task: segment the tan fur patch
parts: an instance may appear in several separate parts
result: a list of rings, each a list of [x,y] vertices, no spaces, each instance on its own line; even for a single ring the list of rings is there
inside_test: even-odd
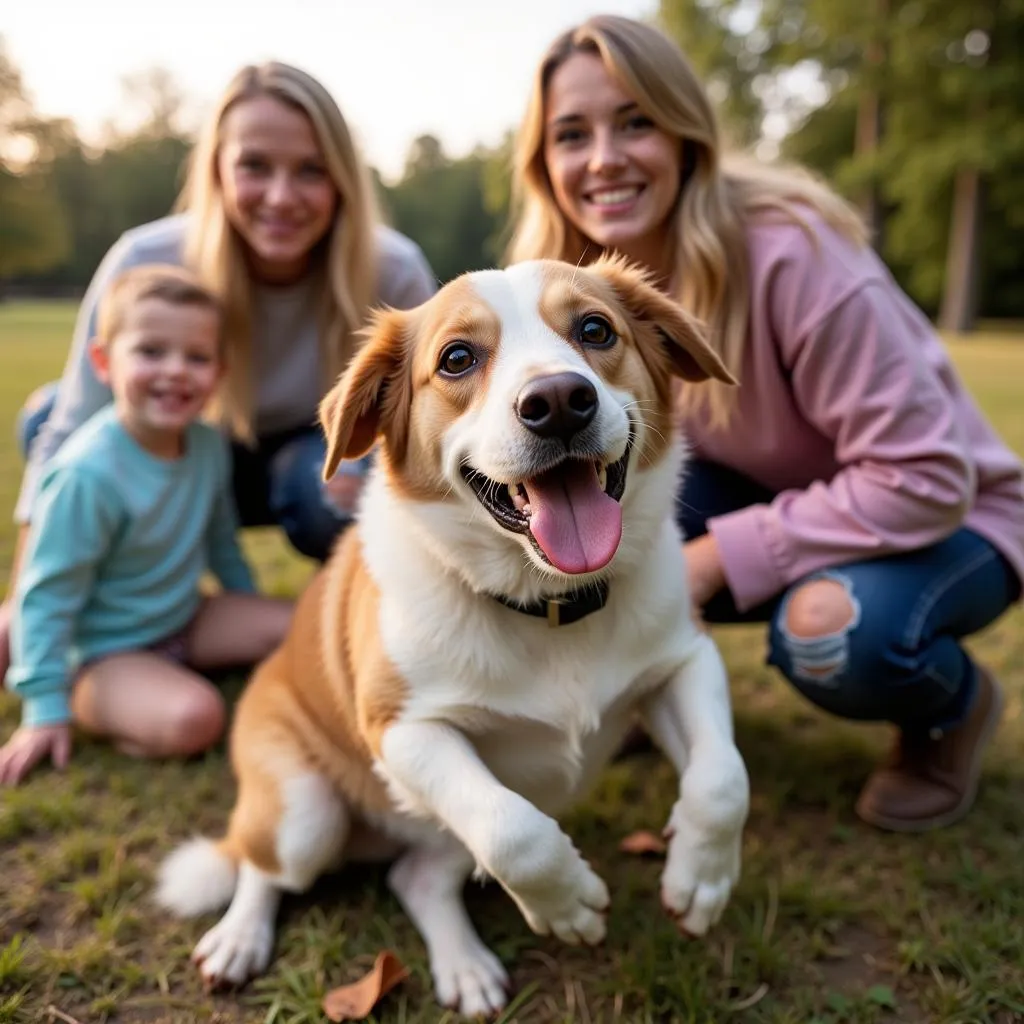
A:
[[[588,268],[607,282],[614,290],[632,318],[651,325],[660,336],[674,375],[688,381],[695,382],[713,379],[730,384],[737,383],[718,355],[707,342],[702,326],[680,306],[651,284],[644,273],[620,258],[603,258]]]
[[[409,353],[411,392],[410,424],[408,444],[403,457],[386,459],[385,466],[390,486],[402,497],[413,500],[428,501],[441,499],[451,489],[439,472],[443,434],[449,425],[475,403],[483,400],[491,364],[500,342],[501,324],[496,314],[476,293],[468,279],[460,279],[450,284],[445,303],[426,306],[416,325],[416,334]],[[449,379],[438,373],[438,365],[445,348],[453,342],[465,342],[478,358],[478,366],[463,378]]]
[[[650,465],[663,456],[671,438],[672,412],[671,365],[652,326],[638,319],[611,284],[591,268],[580,271],[554,264],[547,273],[540,304],[540,314],[549,327],[576,347],[604,380],[613,387],[633,395],[635,403],[628,413],[646,427],[644,445],[638,454],[642,466]],[[607,348],[597,349],[580,344],[576,334],[578,324],[586,315],[595,313],[605,316],[619,338],[619,342]]]
[[[260,666],[240,699],[231,738],[232,763],[239,782],[239,794],[223,847],[231,856],[248,859],[267,873],[278,872],[277,833],[283,810],[280,786],[290,778],[315,771],[332,783],[354,815],[391,811],[392,803],[383,784],[371,768],[381,733],[400,710],[405,694],[402,681],[382,652],[377,621],[379,595],[362,562],[356,533],[349,531],[323,569],[301,595],[290,630],[281,648]]]
[[[377,313],[367,333],[367,339],[350,366],[320,403],[319,416],[327,441],[327,455],[324,468],[324,480],[332,477],[342,459],[361,457],[373,447],[378,431],[385,432],[394,456],[404,457],[408,434],[408,423],[411,406],[411,383],[406,348],[409,336],[415,332],[415,312],[385,310]]]

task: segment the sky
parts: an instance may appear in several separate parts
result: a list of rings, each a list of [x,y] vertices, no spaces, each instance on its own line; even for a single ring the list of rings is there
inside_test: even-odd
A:
[[[239,65],[273,58],[292,63],[317,76],[332,93],[360,141],[366,158],[389,179],[399,175],[410,141],[425,132],[438,136],[451,156],[463,155],[478,143],[493,145],[521,119],[536,63],[557,33],[594,13],[617,13],[642,18],[655,12],[656,0],[255,0],[8,0],[0,5],[0,34],[39,113],[74,118],[86,138],[98,139],[105,123],[126,116],[122,78],[158,65],[168,69],[185,93],[194,118],[213,102]]]

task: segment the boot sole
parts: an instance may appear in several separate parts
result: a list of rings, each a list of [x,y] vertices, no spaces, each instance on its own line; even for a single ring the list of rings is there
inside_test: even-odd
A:
[[[1004,710],[1005,698],[1002,688],[995,679],[991,679],[992,691],[992,704],[979,736],[969,774],[969,781],[963,797],[955,807],[941,815],[920,819],[891,818],[855,807],[856,814],[866,823],[888,831],[904,833],[920,833],[948,826],[962,819],[969,812],[976,800],[985,750],[996,732]]]

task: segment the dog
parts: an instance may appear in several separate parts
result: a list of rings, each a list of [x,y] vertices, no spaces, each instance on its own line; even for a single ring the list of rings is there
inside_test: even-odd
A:
[[[237,707],[229,748],[239,790],[225,838],[188,840],[161,865],[155,898],[182,917],[231,905],[192,954],[208,986],[240,984],[269,965],[280,894],[305,890],[344,859],[396,857],[387,881],[426,942],[437,999],[467,1016],[495,1013],[507,1003],[508,976],[471,925],[460,894],[473,872],[499,882],[533,930],[572,943],[602,941],[610,892],[556,821],[612,757],[638,714],[681,776],[670,818],[661,898],[684,932],[700,936],[719,919],[739,875],[750,782],[734,741],[727,675],[713,640],[692,620],[681,541],[672,513],[685,450],[673,427],[673,379],[734,381],[693,320],[622,259],[606,258],[586,268],[544,260],[463,275],[413,311],[378,310],[360,350],[320,406],[327,447],[324,477],[378,445],[357,521],[301,596],[286,640],[255,672]]]

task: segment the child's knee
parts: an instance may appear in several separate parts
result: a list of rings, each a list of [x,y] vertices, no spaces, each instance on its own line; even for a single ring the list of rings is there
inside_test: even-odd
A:
[[[258,661],[270,655],[283,641],[288,631],[294,610],[294,603],[283,599],[275,599],[267,598],[261,610],[257,643],[259,648],[253,661]]]
[[[227,710],[224,700],[217,690],[209,687],[203,689],[196,687],[192,692],[181,697],[172,708],[168,708],[161,740],[162,756],[173,757],[186,757],[201,753],[211,747],[223,737],[227,721]]]

